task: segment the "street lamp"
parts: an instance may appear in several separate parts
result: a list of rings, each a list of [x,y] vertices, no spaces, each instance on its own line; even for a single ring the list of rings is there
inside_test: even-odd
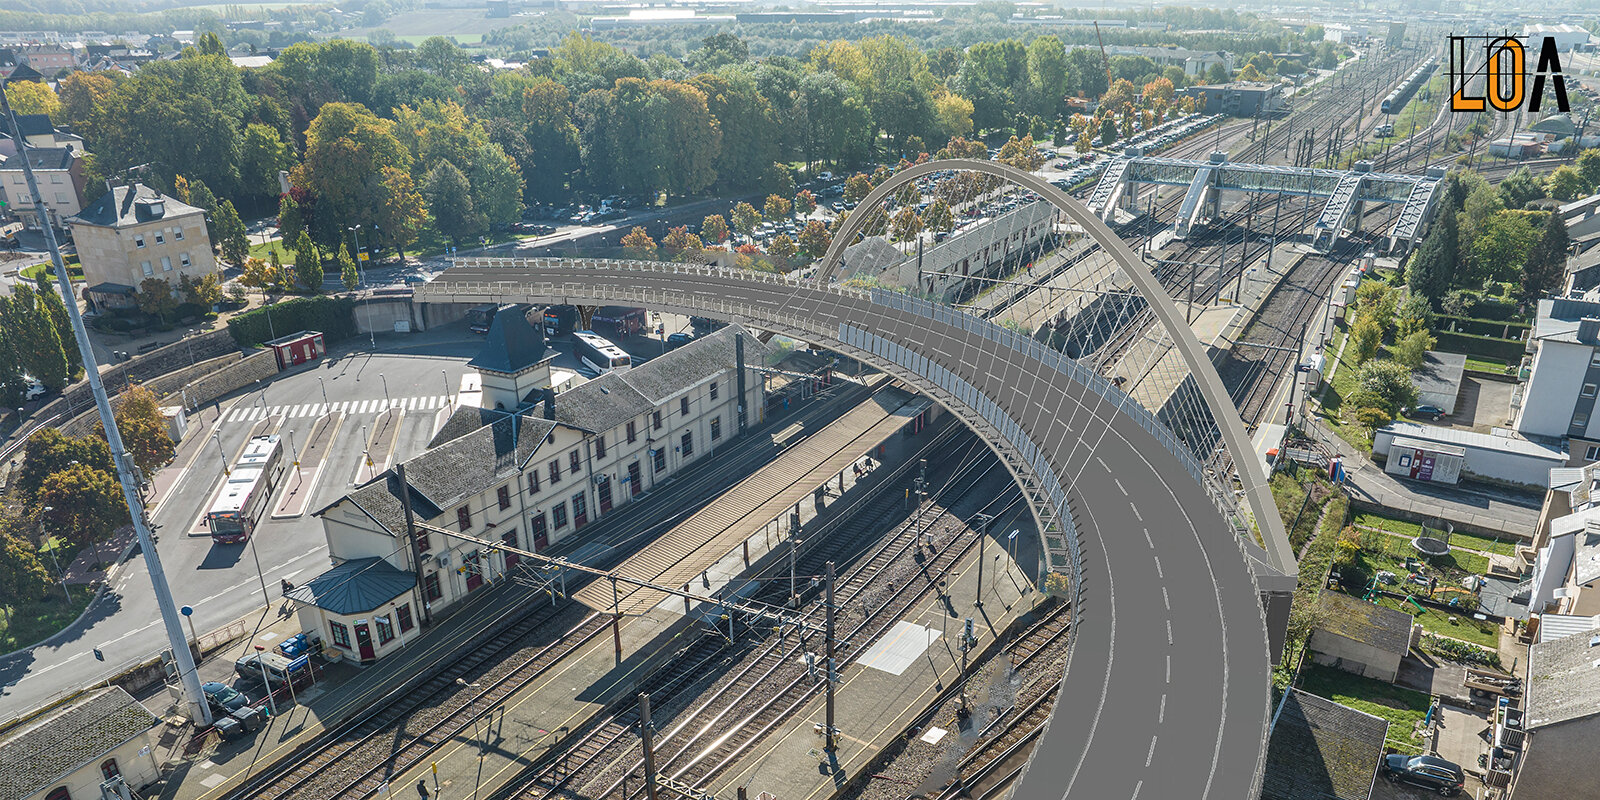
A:
[[[59,565],[58,552],[60,544],[59,539],[52,537],[52,543],[50,549],[53,562],[63,589],[64,594],[69,605],[72,601],[66,578]],[[44,506],[41,510],[39,525],[42,539],[44,527],[44,517],[53,511],[53,506]]]
[[[258,391],[259,391],[258,398],[263,411],[264,418],[270,416],[266,402],[265,404],[264,387],[263,382],[257,379],[256,383]]]
[[[441,373],[443,380],[445,390],[445,397],[448,405],[453,404],[451,400],[450,384],[447,370],[441,369]]]
[[[192,337],[196,334],[196,330],[193,329],[189,329],[185,337],[188,345],[188,350],[191,360],[191,366],[196,363],[194,358],[192,341]]]
[[[227,460],[225,452],[220,441],[219,433],[214,431],[213,434],[213,440],[216,444],[225,477],[231,477],[231,472]]]

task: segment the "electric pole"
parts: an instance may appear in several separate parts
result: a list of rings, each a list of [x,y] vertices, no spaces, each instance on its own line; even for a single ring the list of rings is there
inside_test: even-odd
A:
[[[13,135],[28,188],[34,203],[51,257],[60,293],[72,326],[87,380],[94,398],[141,551],[146,563],[169,643],[182,685],[189,717],[198,728],[210,725],[212,718],[163,568],[154,546],[132,460],[123,443],[98,367],[48,213],[27,154],[29,147],[4,92],[5,84],[0,84],[0,108]]]

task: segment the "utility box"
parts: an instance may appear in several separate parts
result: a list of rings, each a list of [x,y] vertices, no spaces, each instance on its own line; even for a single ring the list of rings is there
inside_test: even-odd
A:
[[[266,345],[273,348],[280,371],[318,359],[325,354],[324,336],[321,332],[309,331],[301,331],[267,342]]]
[[[1464,448],[1396,436],[1390,445],[1385,466],[1385,473],[1422,481],[1457,484],[1466,453]]]
[[[166,425],[166,431],[174,443],[181,442],[187,431],[187,423],[186,412],[182,406],[168,406],[159,409]]]

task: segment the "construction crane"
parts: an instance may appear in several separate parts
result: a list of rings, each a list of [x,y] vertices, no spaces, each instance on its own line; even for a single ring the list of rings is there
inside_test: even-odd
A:
[[[1097,20],[1094,20],[1094,26],[1107,81],[1107,91],[1109,91],[1113,83],[1112,72],[1110,66]]]

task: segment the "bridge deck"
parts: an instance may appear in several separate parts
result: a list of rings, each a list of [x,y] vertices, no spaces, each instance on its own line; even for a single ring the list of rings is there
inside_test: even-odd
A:
[[[888,439],[932,403],[898,388],[884,387],[823,430],[789,450],[717,498],[649,546],[613,570],[615,574],[668,586],[683,586],[762,529]],[[621,586],[620,610],[625,614],[642,614],[671,596],[662,592]],[[578,592],[575,597],[595,610],[611,612],[614,598],[608,581],[599,581]]]

